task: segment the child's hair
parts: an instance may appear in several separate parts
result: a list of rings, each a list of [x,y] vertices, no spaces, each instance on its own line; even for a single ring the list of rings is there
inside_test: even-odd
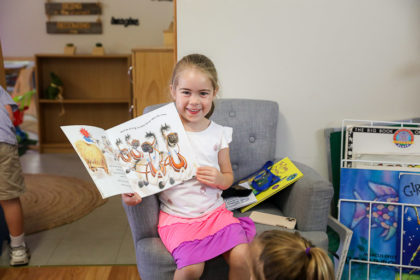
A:
[[[204,55],[200,54],[191,54],[186,56],[185,56],[180,60],[177,63],[174,68],[173,73],[171,79],[171,84],[173,88],[176,88],[178,81],[179,76],[181,72],[190,67],[202,71],[206,75],[207,75],[211,83],[214,90],[218,90],[219,84],[217,72],[215,67],[213,63],[209,58]],[[212,107],[210,111],[206,116],[208,119],[212,114],[214,110],[214,101]]]
[[[300,236],[298,232],[292,233],[279,230],[266,231],[256,237],[252,246],[259,246],[260,256],[253,256],[253,265],[252,269],[257,280],[263,279],[268,280],[296,280],[300,279],[305,280],[324,280],[334,279],[334,271],[332,263],[326,252],[323,249],[315,247],[308,241]]]

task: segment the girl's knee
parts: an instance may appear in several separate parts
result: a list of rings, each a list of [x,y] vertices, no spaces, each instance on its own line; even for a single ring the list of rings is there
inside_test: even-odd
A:
[[[198,264],[197,264],[186,266],[180,269],[177,269],[175,273],[174,279],[199,279],[201,276],[204,270],[204,263],[200,263]]]
[[[249,244],[243,243],[244,244],[240,244],[232,249],[232,250],[236,256],[237,254],[239,257],[248,258],[248,257],[250,253],[250,249]]]
[[[240,244],[232,249],[229,253],[228,256],[228,261],[230,266],[243,266],[249,264],[250,260],[250,252],[249,245],[247,244]]]

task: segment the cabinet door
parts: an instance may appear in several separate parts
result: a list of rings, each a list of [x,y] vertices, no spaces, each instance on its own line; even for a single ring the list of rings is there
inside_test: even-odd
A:
[[[138,49],[133,51],[133,95],[134,117],[141,115],[145,107],[151,105],[170,101],[169,85],[174,63],[174,58],[173,49]]]
[[[2,55],[1,42],[0,43],[0,86],[2,86],[6,91],[6,86],[5,71],[3,61],[4,60]]]

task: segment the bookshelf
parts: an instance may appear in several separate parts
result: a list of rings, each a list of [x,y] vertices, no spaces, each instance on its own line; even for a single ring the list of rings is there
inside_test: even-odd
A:
[[[130,55],[105,55],[101,56],[83,55],[66,55],[36,54],[35,59],[36,64],[37,108],[40,116],[38,120],[40,152],[44,153],[65,152],[74,151],[59,126],[77,124],[92,125],[107,129],[126,121],[131,118],[130,108],[131,104],[131,87],[127,71],[131,64]],[[50,75],[52,71],[63,81],[63,100],[53,100],[45,98],[45,91],[51,82]]]

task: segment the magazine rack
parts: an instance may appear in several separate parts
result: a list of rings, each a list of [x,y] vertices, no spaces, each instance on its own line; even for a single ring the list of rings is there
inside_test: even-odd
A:
[[[359,120],[343,120],[341,134],[342,132],[340,156],[341,160],[340,165],[340,169],[371,169],[385,172],[392,171],[416,173],[420,172],[420,147],[414,141],[414,135],[420,136],[420,124],[411,122],[391,122]],[[352,278],[352,264],[366,264],[367,266],[366,279],[371,279],[371,265],[377,265],[387,267],[393,267],[399,270],[399,279],[403,279],[403,270],[411,270],[410,274],[414,271],[420,270],[420,266],[410,265],[403,264],[404,240],[404,220],[407,207],[413,207],[416,211],[418,223],[420,227],[420,221],[417,208],[420,208],[420,204],[362,199],[352,199],[340,198],[338,202],[338,219],[342,221],[342,202],[357,203],[366,205],[368,210],[367,253],[366,260],[356,259],[349,257],[348,264],[348,279]],[[397,208],[399,218],[397,223],[399,238],[396,242],[396,250],[399,254],[396,258],[396,263],[383,262],[372,260],[371,252],[372,246],[372,209],[376,204],[381,204],[386,206],[393,205]],[[417,249],[415,254],[420,253]],[[410,149],[404,149],[412,146]]]

